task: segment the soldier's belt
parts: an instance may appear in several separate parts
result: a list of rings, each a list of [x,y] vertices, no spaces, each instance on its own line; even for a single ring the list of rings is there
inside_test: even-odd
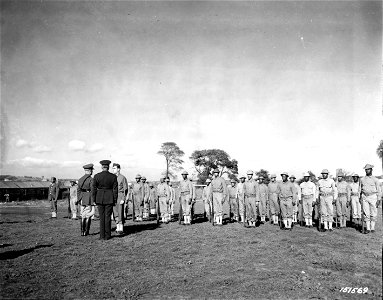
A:
[[[321,192],[320,195],[325,197],[329,196],[333,196],[333,193],[325,193]]]
[[[91,190],[89,189],[80,189],[81,192],[91,192]]]
[[[271,192],[268,194],[272,195],[276,195],[278,193],[274,192]]]
[[[348,196],[347,195],[347,193],[338,193],[338,197]]]
[[[266,193],[260,193],[260,195],[265,196],[268,194]]]
[[[366,196],[370,196],[378,193],[376,192],[364,192],[363,190],[363,194]]]
[[[213,193],[223,193],[223,191],[219,190],[213,190]]]
[[[293,198],[293,196],[280,196],[279,198],[282,200],[288,200]]]
[[[190,194],[190,191],[181,191],[181,194],[184,195]]]
[[[309,195],[303,195],[301,196],[305,199],[309,199],[313,197],[315,195],[311,194],[307,194]]]
[[[167,195],[157,195],[160,197],[167,197]]]
[[[229,197],[229,199],[236,199],[236,197]]]
[[[250,197],[254,197],[257,195],[255,194],[245,194],[245,196]]]
[[[97,188],[97,190],[104,191],[112,190],[114,189],[101,188]]]
[[[359,196],[359,193],[351,193],[352,196]]]

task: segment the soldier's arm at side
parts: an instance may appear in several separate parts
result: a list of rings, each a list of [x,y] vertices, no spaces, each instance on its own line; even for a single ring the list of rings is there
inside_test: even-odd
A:
[[[57,180],[56,189],[55,200],[58,200],[59,192],[59,183]]]
[[[117,202],[118,194],[118,185],[117,178],[116,175],[113,181],[113,189],[112,187],[113,195],[113,200],[114,206]]]
[[[335,201],[338,197],[338,190],[334,181],[332,181],[332,188],[334,192],[334,199]]]

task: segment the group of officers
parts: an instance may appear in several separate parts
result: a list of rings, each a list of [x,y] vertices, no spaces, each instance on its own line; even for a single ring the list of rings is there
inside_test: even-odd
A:
[[[206,216],[213,225],[221,226],[223,221],[223,205],[227,200],[230,211],[230,220],[243,223],[245,227],[255,227],[258,219],[263,224],[268,216],[271,222],[285,230],[291,230],[293,224],[298,222],[297,215],[300,215],[301,224],[307,227],[313,227],[313,210],[315,210],[321,230],[332,231],[335,216],[335,223],[338,228],[346,227],[349,206],[351,205],[353,225],[363,228],[363,233],[374,232],[377,219],[377,208],[382,195],[382,190],[378,179],[372,175],[373,165],[367,164],[364,168],[366,175],[361,178],[356,174],[352,173],[353,183],[347,183],[344,179],[344,174],[337,174],[337,182],[330,178],[327,169],[322,170],[320,178],[316,185],[310,179],[310,173],[304,173],[303,182],[299,185],[295,182],[296,177],[285,172],[280,173],[282,181],[277,182],[275,173],[270,176],[270,181],[267,185],[262,175],[255,179],[253,171],[249,170],[247,174],[239,177],[239,184],[233,179],[228,187],[226,181],[221,175],[218,169],[214,170],[211,178],[206,179],[206,185],[203,189],[202,196]],[[176,200],[176,192],[171,183],[169,178],[162,177],[156,188],[152,183],[147,183],[145,176],[137,175],[134,183],[128,184],[126,177],[120,173],[121,169],[120,164],[114,163],[112,169],[112,173],[109,172],[111,162],[107,160],[101,160],[102,171],[92,178],[94,164],[88,164],[83,166],[85,173],[78,181],[77,187],[73,182],[71,190],[71,202],[81,205],[81,235],[88,235],[92,218],[95,214],[95,209],[97,205],[100,221],[100,239],[109,239],[111,235],[111,221],[113,216],[118,234],[123,233],[123,228],[127,213],[128,202],[132,204],[133,221],[142,221],[154,215],[160,216],[162,223],[167,223],[171,220],[174,213],[174,204]],[[190,225],[192,221],[193,206],[196,200],[196,190],[188,176],[188,171],[183,171],[177,194],[180,205],[179,221],[186,225]]]

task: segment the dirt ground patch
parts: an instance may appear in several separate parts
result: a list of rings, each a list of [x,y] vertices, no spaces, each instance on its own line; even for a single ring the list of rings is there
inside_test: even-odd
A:
[[[376,234],[363,235],[351,228],[325,233],[297,226],[291,232],[279,230],[277,226],[265,224],[253,229],[246,229],[235,223],[213,228],[210,223],[203,222],[189,226],[181,226],[176,222],[157,226],[155,222],[134,223],[129,219],[125,225],[125,236],[116,236],[108,241],[98,240],[99,222],[93,221],[90,236],[80,237],[80,222],[64,218],[66,210],[66,201],[60,201],[58,219],[51,219],[47,202],[41,201],[37,204],[25,206],[0,205],[0,242],[0,295],[2,299],[14,298],[53,299],[96,299],[107,298],[130,299],[344,299],[381,299],[382,295],[382,217],[380,208]],[[341,287],[368,287],[368,294],[340,293]],[[197,202],[196,213],[202,212],[202,204]]]

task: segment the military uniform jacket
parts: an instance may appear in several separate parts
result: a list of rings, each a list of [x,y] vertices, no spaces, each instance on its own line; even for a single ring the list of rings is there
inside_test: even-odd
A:
[[[213,194],[214,193],[223,193],[223,198],[226,199],[228,192],[226,182],[223,177],[216,177],[218,178],[213,178],[211,184]]]
[[[351,194],[351,190],[349,184],[347,182],[343,181],[336,183],[336,187],[338,192],[338,199],[341,198],[347,198],[347,201],[351,200],[350,199]]]
[[[251,179],[244,182],[243,189],[244,195],[246,198],[251,197],[255,197],[255,201],[258,202],[260,199],[259,189],[259,185],[257,181],[253,178],[251,178]]]
[[[157,193],[158,197],[165,197],[167,202],[169,201],[170,197],[170,191],[169,186],[165,183],[160,183],[157,187]]]
[[[317,193],[318,198],[321,196],[328,196],[332,195],[334,199],[337,199],[338,195],[336,194],[338,193],[337,190],[335,183],[333,179],[328,178],[326,179],[320,179],[318,182]]]
[[[296,203],[297,199],[297,193],[296,188],[294,184],[288,181],[284,182],[283,181],[278,183],[277,193],[280,201],[286,200],[290,198],[292,198],[293,202]]]
[[[203,201],[206,202],[206,201],[210,201],[211,193],[211,185],[207,185],[209,186],[205,186],[203,189],[202,196]]]
[[[180,197],[183,196],[184,196],[191,200],[193,195],[193,186],[191,182],[187,179],[185,180],[181,180],[180,183]]]
[[[361,191],[364,196],[370,196],[374,194],[377,195],[377,199],[380,200],[382,196],[382,192],[378,179],[374,176],[370,175],[372,176],[366,176],[362,177],[360,181],[361,183]]]
[[[128,186],[126,177],[121,174],[120,173],[117,177],[118,189],[118,201],[124,200],[125,202],[125,197],[127,193],[128,189]]]
[[[353,182],[349,184],[350,188],[350,192],[352,197],[359,197],[360,195],[359,186],[359,182]]]
[[[85,174],[78,180],[77,197],[77,201],[83,205],[83,206],[90,205],[95,205],[93,197],[92,199],[92,194],[91,192],[93,179],[90,174]]]
[[[277,184],[277,182],[269,182],[268,187],[269,196],[274,195],[278,194],[277,193],[278,182]]]
[[[268,200],[268,195],[269,197],[268,193],[269,195],[268,186],[266,184],[262,183],[263,184],[259,184],[259,188],[260,198],[265,199],[267,202]]]
[[[53,200],[57,200],[58,198],[59,191],[59,187],[57,182],[53,183],[51,183],[49,187],[48,200],[48,201]]]
[[[304,180],[300,185],[299,187],[301,192],[301,198],[305,199],[312,198],[316,199],[316,187],[314,183],[310,181],[306,182]]]
[[[230,199],[236,199],[237,197],[238,191],[237,191],[238,189],[236,184],[233,188],[231,185],[227,187],[228,191],[228,195]]]
[[[149,201],[152,207],[157,201],[157,193],[155,188],[150,188],[149,195]]]
[[[118,195],[118,186],[117,177],[113,174],[107,171],[102,171],[94,176],[92,188],[92,195],[94,200],[96,204],[105,205],[109,204],[114,205],[116,204]]]
[[[145,182],[145,183],[142,184],[143,198],[144,202],[147,203],[148,203],[150,194],[150,189],[149,184]]]
[[[75,202],[76,204],[77,200],[77,193],[78,187],[75,185],[70,187],[70,192],[69,197],[70,195],[70,200]]]
[[[170,193],[170,197],[169,201],[170,203],[174,203],[175,201],[175,191],[173,187],[169,186]]]
[[[143,199],[144,195],[143,186],[142,182],[135,182],[134,184],[133,182],[132,193],[132,194],[134,201],[141,202],[142,202],[144,198]]]

